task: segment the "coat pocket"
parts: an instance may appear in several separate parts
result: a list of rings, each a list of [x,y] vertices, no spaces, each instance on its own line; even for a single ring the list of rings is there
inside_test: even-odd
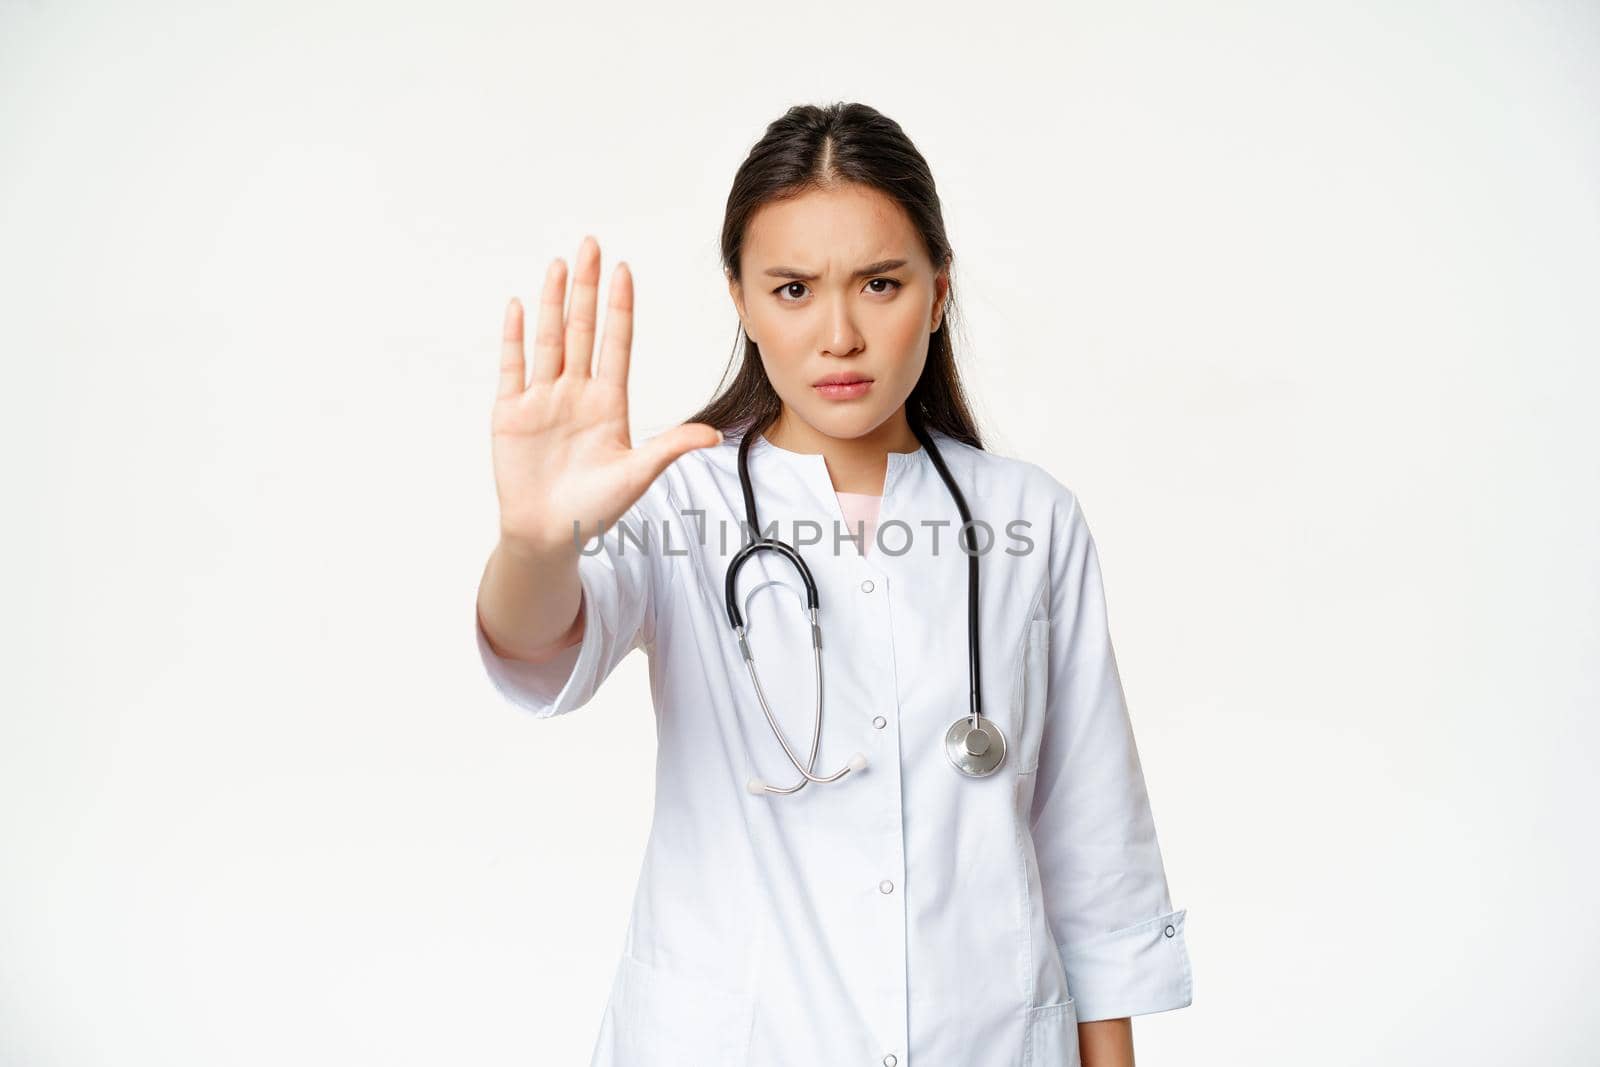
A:
[[[1029,1009],[1026,1019],[1021,1067],[1081,1067],[1075,1008],[1075,1002],[1069,997],[1065,1002]]]
[[[1017,773],[1028,773],[1037,770],[1047,704],[1047,688],[1050,645],[1050,619],[1038,618],[1029,621],[1022,654],[1020,710],[1020,730],[1017,740]]]
[[[731,990],[681,972],[647,964],[625,951],[616,970],[601,1043],[593,1060],[608,1067],[732,1067],[746,1062],[752,1030],[755,1000],[753,994]]]

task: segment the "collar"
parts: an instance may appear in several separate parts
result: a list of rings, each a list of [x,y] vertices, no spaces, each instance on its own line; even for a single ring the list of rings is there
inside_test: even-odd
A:
[[[772,443],[759,431],[752,442],[749,455],[750,471],[753,483],[758,479],[758,467],[779,464],[796,473],[824,500],[831,500],[836,494],[822,453],[802,453],[783,448]],[[904,473],[909,470],[932,463],[926,447],[920,444],[915,450],[908,452],[888,452],[882,496],[887,499]],[[936,444],[945,445],[945,435],[935,430],[929,430]],[[734,468],[737,473],[737,450],[740,442],[735,438],[732,443]]]

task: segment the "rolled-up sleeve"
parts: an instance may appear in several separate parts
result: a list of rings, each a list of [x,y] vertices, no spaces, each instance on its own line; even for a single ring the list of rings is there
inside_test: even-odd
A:
[[[1185,910],[1172,907],[1144,777],[1112,645],[1101,573],[1095,543],[1074,493],[1065,492],[1058,506],[1053,536],[1049,595],[1050,639],[1046,707],[1031,819],[1045,905],[1080,1022],[1132,1016],[1184,1007],[1192,1002],[1192,977],[1184,930]]]
[[[542,664],[502,657],[491,646],[474,609],[476,637],[481,661],[492,683],[508,701],[542,719],[582,708],[629,652],[653,642],[660,583],[666,579],[667,561],[660,556],[664,530],[657,509],[649,504],[654,489],[599,538],[591,538],[582,548],[578,565],[584,626],[581,642]]]

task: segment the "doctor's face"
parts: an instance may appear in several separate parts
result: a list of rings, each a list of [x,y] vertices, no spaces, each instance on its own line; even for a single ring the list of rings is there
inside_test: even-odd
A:
[[[749,337],[757,344],[766,373],[788,411],[823,435],[855,439],[876,429],[905,403],[926,362],[929,336],[940,325],[949,273],[935,268],[908,216],[894,200],[874,189],[851,183],[763,206],[747,225],[739,279],[729,278],[729,289]],[[826,380],[839,376],[862,379],[866,384],[827,387]]]

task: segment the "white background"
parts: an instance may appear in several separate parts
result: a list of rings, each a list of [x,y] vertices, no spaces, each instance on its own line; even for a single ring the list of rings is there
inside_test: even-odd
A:
[[[713,392],[736,336],[717,256],[724,197],[744,152],[789,104],[860,99],[899,121],[932,164],[955,247],[968,377],[991,449],[1042,463],[1079,494],[1101,548],[1116,640],[1175,902],[1188,909],[1194,1005],[1134,1020],[1139,1064],[1592,1063],[1600,1036],[1594,756],[1600,737],[1600,445],[1594,425],[1600,349],[1600,9],[1591,3],[905,5],[668,5],[80,4],[0,3],[0,450],[5,462],[3,715],[0,719],[0,1062],[9,1065],[580,1065],[592,1049],[649,825],[655,739],[643,655],[635,654],[580,713],[539,723],[500,699],[480,670],[470,628],[476,584],[496,528],[487,436],[501,311],[512,294],[533,304],[545,264],[591,232],[638,280],[632,402],[636,441],[686,417]]]

